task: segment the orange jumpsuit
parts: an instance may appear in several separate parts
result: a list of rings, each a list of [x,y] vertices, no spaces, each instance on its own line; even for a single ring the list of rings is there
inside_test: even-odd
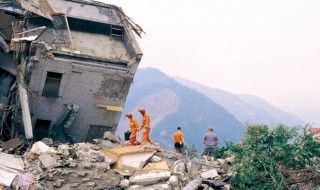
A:
[[[153,144],[153,142],[151,138],[150,137],[150,132],[151,128],[150,123],[150,118],[148,114],[144,112],[142,120],[142,124],[141,129],[143,128],[144,132],[143,130],[142,137],[142,144],[146,144],[147,141],[152,144]]]
[[[129,138],[130,140],[131,145],[134,146],[139,144],[141,144],[137,141],[136,136],[139,130],[139,126],[137,120],[132,117],[130,119],[130,127],[129,125],[131,133],[131,134]]]

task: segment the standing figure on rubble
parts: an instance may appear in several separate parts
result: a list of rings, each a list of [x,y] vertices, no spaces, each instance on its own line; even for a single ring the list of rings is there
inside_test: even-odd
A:
[[[126,115],[127,118],[130,119],[130,125],[129,123],[130,131],[131,133],[129,138],[130,140],[131,145],[134,146],[138,145],[141,143],[137,141],[137,138],[136,138],[139,131],[139,126],[137,121],[133,116],[131,112],[128,112]]]
[[[208,128],[208,130],[203,139],[203,142],[205,146],[204,151],[202,154],[202,157],[203,155],[206,161],[207,159],[207,157],[205,156],[213,157],[215,149],[218,144],[218,136],[214,133],[213,132],[213,128]],[[215,158],[211,158],[211,160],[213,159]]]
[[[178,153],[179,153],[183,155],[186,155],[185,147],[185,143],[184,136],[181,130],[181,127],[178,127],[176,132],[175,132],[173,136],[174,138],[174,146],[177,154]]]
[[[143,118],[142,117],[142,122],[141,129],[143,129],[142,138],[142,144],[146,144],[147,140],[150,144],[154,144],[154,143],[150,137],[151,126],[150,125],[150,118],[148,114],[146,112],[144,108],[139,108],[138,110],[141,114]]]

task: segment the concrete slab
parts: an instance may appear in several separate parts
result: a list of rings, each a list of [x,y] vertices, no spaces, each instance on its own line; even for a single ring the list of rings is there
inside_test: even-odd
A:
[[[51,155],[47,154],[43,154],[38,157],[38,158],[43,165],[43,166],[47,168],[51,168],[59,165],[58,164],[56,161]]]
[[[7,167],[0,166],[0,183],[1,185],[5,185],[6,187],[10,187],[13,181],[19,173],[19,172],[16,171],[12,169],[6,168]]]
[[[5,168],[9,168],[19,171],[24,171],[24,167],[22,159],[17,157],[18,156],[13,155],[0,152],[0,166],[7,167]]]
[[[154,155],[156,151],[153,149],[144,148],[143,146],[129,146],[127,147],[123,147],[108,149],[103,149],[102,151],[106,157],[107,157],[117,161],[116,162],[112,167],[115,169],[122,168],[123,166],[127,166],[135,168],[139,168],[146,163],[146,161]]]
[[[158,183],[161,181],[169,179],[169,178],[171,175],[172,174],[168,171],[150,170],[152,171],[137,171],[129,178],[130,184],[142,185],[147,186],[145,185],[150,185]]]
[[[217,169],[212,169],[201,173],[200,175],[202,179],[213,179],[219,176],[219,175],[216,170]]]

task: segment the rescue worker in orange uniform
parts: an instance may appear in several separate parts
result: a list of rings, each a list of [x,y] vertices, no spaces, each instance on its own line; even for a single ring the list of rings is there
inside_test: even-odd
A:
[[[173,136],[174,138],[174,146],[177,154],[178,153],[179,153],[183,155],[186,155],[185,147],[185,143],[184,136],[181,130],[181,127],[178,127],[176,132],[175,132]]]
[[[142,138],[142,144],[146,144],[147,140],[150,144],[154,144],[154,143],[150,137],[151,126],[150,125],[150,118],[148,114],[146,112],[144,108],[139,108],[138,110],[141,114],[143,116],[142,121],[141,129],[143,129]]]
[[[130,142],[132,146],[135,146],[140,144],[141,143],[137,141],[136,137],[138,133],[140,128],[139,129],[139,125],[137,121],[133,116],[131,112],[128,112],[126,115],[126,117],[130,119],[130,126],[129,124],[131,134],[130,135],[129,140],[130,138]]]

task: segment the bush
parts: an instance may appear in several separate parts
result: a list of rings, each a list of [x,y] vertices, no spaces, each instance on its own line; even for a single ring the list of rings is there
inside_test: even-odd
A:
[[[227,149],[230,149],[231,152],[236,155],[234,167],[235,173],[231,180],[231,184],[234,189],[288,189],[288,176],[286,176],[285,171],[298,170],[303,169],[307,167],[311,167],[315,165],[314,158],[319,158],[320,154],[320,143],[314,140],[312,136],[308,131],[308,125],[299,133],[299,128],[291,128],[281,125],[275,128],[271,129],[267,126],[255,125],[247,126],[247,130],[245,138],[243,142],[238,144],[229,144]]]

